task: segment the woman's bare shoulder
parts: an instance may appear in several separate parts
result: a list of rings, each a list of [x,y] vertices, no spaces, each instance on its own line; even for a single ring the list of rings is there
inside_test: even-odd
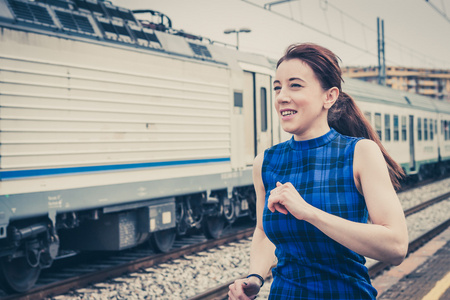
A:
[[[362,139],[357,142],[355,148],[355,156],[360,156],[366,158],[371,158],[369,157],[375,158],[374,156],[380,157],[380,154],[382,158],[382,154],[381,150],[377,144],[377,143],[369,139]]]

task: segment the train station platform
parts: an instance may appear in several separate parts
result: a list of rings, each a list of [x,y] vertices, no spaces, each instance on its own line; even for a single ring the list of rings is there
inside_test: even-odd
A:
[[[448,228],[422,247],[408,256],[403,263],[393,268],[374,279],[372,283],[378,291],[378,295],[377,299],[381,300],[394,299],[450,300],[450,228]]]

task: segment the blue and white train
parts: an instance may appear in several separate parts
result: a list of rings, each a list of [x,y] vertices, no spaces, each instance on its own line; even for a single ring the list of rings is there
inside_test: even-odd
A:
[[[264,56],[241,52],[171,28],[170,18],[155,11],[133,11],[97,0],[0,0],[0,281],[4,288],[18,292],[26,291],[35,284],[41,269],[49,267],[55,259],[68,251],[99,250],[121,250],[148,242],[159,251],[169,251],[177,235],[185,234],[194,228],[202,229],[209,238],[220,237],[224,224],[244,215],[255,219],[255,197],[252,185],[252,162],[256,154],[289,137],[281,130],[273,103],[272,84],[275,61]],[[346,78],[344,90],[353,95],[382,138],[387,149],[409,174],[425,175],[445,168],[450,157],[450,105],[425,98]]]

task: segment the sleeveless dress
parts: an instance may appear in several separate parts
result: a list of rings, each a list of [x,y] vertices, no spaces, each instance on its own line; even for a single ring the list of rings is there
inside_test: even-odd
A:
[[[356,222],[367,223],[368,213],[364,199],[355,186],[353,174],[353,160],[355,145],[361,139],[342,135],[332,128],[328,133],[320,137],[305,141],[295,141],[294,138],[265,150],[262,168],[262,178],[266,193],[265,207],[263,214],[263,224],[266,235],[276,247],[277,266],[272,270],[274,279],[271,288],[269,299],[353,299],[376,299],[377,291],[371,284],[364,257],[334,241],[308,222],[298,220],[289,213],[285,215],[276,211],[272,213],[267,207],[267,200],[277,181],[282,183],[291,182],[305,201],[326,212]]]

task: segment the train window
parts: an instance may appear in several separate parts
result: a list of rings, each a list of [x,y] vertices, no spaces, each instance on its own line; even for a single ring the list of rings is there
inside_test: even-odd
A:
[[[435,123],[434,132],[437,136],[437,132],[439,132],[437,130],[437,125],[438,127],[437,123],[438,125],[437,120],[435,120]]]
[[[434,138],[433,121],[432,119],[431,119],[429,120],[430,128],[430,135],[429,133],[430,140],[433,140]]]
[[[243,105],[243,93],[239,91],[234,91],[234,106],[237,107],[241,107],[242,109]]]
[[[399,122],[398,115],[394,115],[393,118],[393,131],[394,129],[393,135],[393,139],[394,141],[398,141],[399,139]]]
[[[262,132],[266,132],[267,130],[267,93],[266,88],[262,87],[261,88],[260,92],[261,100],[261,130]]]
[[[419,118],[417,120],[417,129],[418,137],[418,141],[421,141],[422,139],[422,120],[423,119]]]
[[[365,110],[364,115],[370,124],[372,124],[371,116],[371,112],[366,111]]]
[[[402,116],[401,119],[402,135],[402,141],[406,141],[407,139],[407,123],[406,123],[407,121],[406,116]]]
[[[441,121],[441,135],[445,136],[444,137],[444,140],[448,140],[447,123],[447,121]]]
[[[382,132],[381,128],[382,130],[381,123],[381,114],[379,113],[375,113],[375,129],[381,141],[382,139]]]
[[[445,140],[447,141],[449,138],[449,134],[448,129],[449,121],[445,121]]]
[[[428,120],[429,119],[425,118],[423,120],[424,129],[423,127],[424,135],[424,139],[425,141],[428,140]]]
[[[390,114],[385,114],[385,141],[390,141],[391,139],[391,123]]]
[[[448,135],[447,126],[448,126],[447,121],[441,121],[441,135],[445,136],[444,137],[444,140],[447,140],[448,139]]]

